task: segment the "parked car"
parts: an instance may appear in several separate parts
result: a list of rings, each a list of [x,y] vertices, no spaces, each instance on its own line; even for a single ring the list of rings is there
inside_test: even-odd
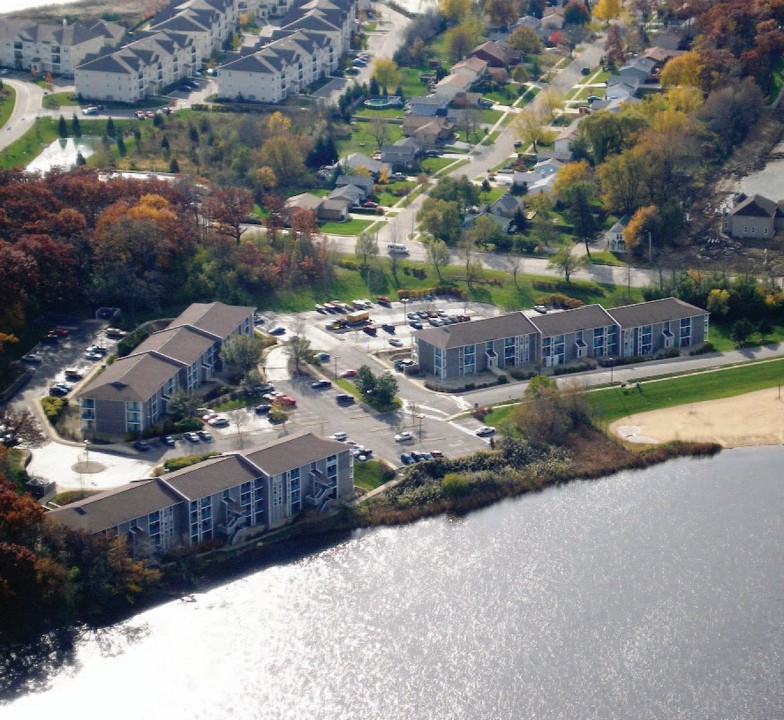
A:
[[[398,338],[390,338],[388,341],[391,346],[396,347],[402,347],[403,345],[403,341]]]
[[[209,420],[208,423],[211,427],[227,427],[229,424],[229,420],[226,416],[217,415]]]
[[[349,378],[354,377],[357,375],[357,371],[354,369],[347,369],[340,373],[339,377],[344,378]]]
[[[78,370],[79,369],[73,368],[65,368],[64,375],[67,380],[81,380],[83,377],[83,373]]]
[[[384,331],[390,334],[394,334],[395,332],[395,326],[391,324],[387,323],[386,323],[381,326]]]
[[[206,442],[208,442],[212,441],[212,436],[208,431],[204,430],[199,430],[198,432],[197,430],[198,437]]]
[[[323,352],[319,353],[318,353],[316,357],[323,363],[326,363],[330,361],[330,357],[329,353]]]
[[[590,68],[584,65],[581,69],[581,74],[582,76],[586,76],[590,74]]]
[[[335,400],[340,405],[349,405],[354,404],[355,400],[354,396],[347,394],[337,394]]]
[[[207,422],[212,419],[218,416],[218,413],[215,412],[210,410],[202,415],[201,418],[202,421]]]
[[[391,306],[391,302],[389,298],[385,296],[378,296],[376,299],[379,305],[387,306],[387,307]]]
[[[271,408],[271,404],[258,404],[254,409],[255,414],[259,415],[263,415],[268,414]]]
[[[495,434],[496,431],[494,427],[483,425],[475,430],[475,434],[480,437],[484,437],[489,436]]]
[[[534,311],[541,314],[546,314],[547,310],[546,306],[540,305],[535,305],[533,308]]]
[[[410,454],[414,462],[418,462],[422,460],[424,458],[423,457],[422,453],[415,451],[411,451],[411,453]]]
[[[332,387],[332,383],[328,380],[320,380],[310,383],[313,390],[319,390],[328,389]]]
[[[377,334],[377,328],[374,326],[367,325],[363,327],[362,326],[362,331],[371,336],[376,336]]]
[[[199,435],[195,432],[187,432],[182,436],[191,443],[199,443],[200,439]]]
[[[409,322],[410,327],[414,329],[419,330],[423,329],[423,326],[421,322],[414,320],[413,320]]]
[[[285,334],[286,333],[286,329],[284,327],[280,326],[276,326],[269,331],[270,334],[274,336],[280,336]]]
[[[430,454],[434,459],[440,459],[444,457],[444,453],[440,450],[432,450],[431,449]]]
[[[396,434],[394,437],[395,442],[399,443],[413,441],[413,435],[408,431],[403,431],[403,432]]]
[[[165,445],[169,446],[170,447],[175,447],[176,443],[175,439],[172,436],[169,435],[161,437],[161,442]]]
[[[331,440],[332,439],[337,441],[344,442],[348,439],[347,433],[343,431],[338,431],[329,436]]]
[[[517,149],[521,148],[523,143],[522,142],[521,140],[518,140],[514,141],[514,148]]]
[[[33,364],[37,364],[42,362],[43,360],[42,356],[36,353],[28,353],[21,357],[21,360],[26,363]]]
[[[143,440],[136,440],[133,444],[134,448],[139,451],[148,451],[151,447],[149,443]]]
[[[66,395],[68,391],[57,385],[54,385],[49,388],[49,395],[53,397],[62,397]]]
[[[400,456],[400,461],[405,465],[409,465],[413,463],[414,461],[411,455],[407,453],[402,453]]]
[[[108,352],[106,348],[96,345],[92,345],[85,349],[85,354],[93,353],[101,356],[105,356]]]
[[[70,333],[68,329],[60,327],[57,327],[49,331],[49,334],[53,334],[59,337],[68,337]]]

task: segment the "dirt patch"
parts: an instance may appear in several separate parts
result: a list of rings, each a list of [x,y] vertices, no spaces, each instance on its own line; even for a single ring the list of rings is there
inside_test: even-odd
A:
[[[610,430],[628,441],[649,444],[655,444],[678,440],[702,442],[716,442],[725,447],[730,447],[784,444],[784,401],[777,387],[725,399],[695,403],[633,415],[612,423]]]

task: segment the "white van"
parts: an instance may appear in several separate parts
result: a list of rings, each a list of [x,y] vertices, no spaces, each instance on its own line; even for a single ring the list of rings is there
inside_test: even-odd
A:
[[[409,251],[405,245],[397,243],[391,243],[387,245],[387,249],[390,254],[408,255]]]

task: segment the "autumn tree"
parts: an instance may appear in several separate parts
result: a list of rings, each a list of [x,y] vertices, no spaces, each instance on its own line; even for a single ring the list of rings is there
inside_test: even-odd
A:
[[[661,220],[658,207],[651,205],[640,207],[632,216],[624,232],[624,241],[627,249],[640,255],[648,251],[648,240],[652,243],[659,231]]]
[[[384,95],[386,95],[390,89],[394,89],[400,82],[401,74],[395,61],[387,57],[379,57],[374,60],[372,71],[372,77],[376,80]]]
[[[662,70],[660,78],[662,87],[668,87],[676,85],[696,87],[702,88],[702,78],[703,64],[700,52],[691,50],[693,51],[688,51],[677,57],[670,59]]]
[[[519,51],[524,55],[535,55],[542,51],[543,45],[540,35],[532,28],[524,25],[516,28],[510,33],[507,43],[510,48]]]
[[[285,342],[284,349],[289,359],[294,361],[295,365],[295,373],[299,375],[301,363],[311,363],[314,355],[310,341],[303,333],[304,327],[294,329],[295,334]]]
[[[459,25],[451,29],[447,32],[446,39],[448,51],[451,59],[455,61],[459,61],[466,57],[471,50],[475,47],[479,39],[481,32],[476,23],[469,20],[466,20]]]
[[[417,214],[417,220],[425,231],[436,239],[442,240],[448,245],[456,243],[460,230],[461,218],[458,203],[429,197],[425,199]]]
[[[607,22],[616,18],[620,15],[621,9],[621,5],[620,0],[598,0],[592,11],[593,16]]]
[[[450,22],[455,23],[463,19],[469,11],[471,6],[471,0],[439,0],[439,7],[443,16]]]
[[[611,211],[630,216],[639,206],[643,199],[648,168],[647,159],[636,147],[617,155],[610,156],[599,168],[598,172],[604,205]]]
[[[376,142],[377,148],[380,151],[383,145],[387,144],[391,134],[391,128],[389,124],[385,122],[385,119],[380,117],[376,117],[371,120],[370,127],[371,134]]]
[[[505,27],[512,23],[518,16],[518,3],[514,0],[488,0],[485,5],[485,9],[489,17],[492,24],[499,27]]]
[[[607,32],[607,37],[605,42],[604,49],[607,64],[615,68],[621,67],[625,60],[625,54],[620,28],[617,24],[612,24]]]
[[[284,132],[269,138],[263,143],[259,152],[259,164],[270,167],[277,179],[279,185],[286,186],[295,184],[306,172],[305,163],[306,152],[300,141],[292,135]]]
[[[591,14],[585,4],[579,0],[569,0],[564,9],[564,25],[581,25],[590,22]]]
[[[533,150],[536,151],[538,144],[548,141],[552,135],[551,131],[547,127],[550,119],[549,115],[544,111],[537,107],[529,105],[521,112],[514,116],[514,127],[518,138],[524,142],[531,144]]]
[[[217,231],[230,237],[239,245],[245,229],[243,226],[247,221],[248,216],[253,208],[253,195],[243,188],[233,187],[215,189],[205,201],[207,214],[212,218]]]
[[[360,264],[360,268],[362,272],[366,272],[371,262],[379,257],[379,248],[376,234],[365,231],[358,236],[355,245],[354,252]]]

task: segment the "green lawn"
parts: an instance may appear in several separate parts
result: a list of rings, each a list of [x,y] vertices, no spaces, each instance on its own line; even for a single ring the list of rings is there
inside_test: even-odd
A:
[[[470,160],[466,159],[461,159],[456,161],[452,160],[450,165],[437,171],[434,175],[434,177],[437,177],[449,174],[470,163]]]
[[[600,251],[591,250],[591,260],[594,265],[605,265],[621,267],[626,266],[626,263],[621,260],[611,252],[607,249]]]
[[[688,374],[657,380],[641,381],[639,391],[632,385],[623,388],[619,386],[589,392],[588,397],[598,413],[601,421],[608,423],[633,414],[669,407],[735,396],[776,386],[784,381],[784,358],[768,362],[750,363],[698,374]],[[485,424],[495,426],[511,414],[517,405],[509,405],[493,410],[484,420]]]
[[[494,131],[484,138],[480,143],[487,146],[494,144],[494,143],[500,135],[500,131]]]
[[[709,338],[715,349],[720,352],[724,352],[738,348],[735,342],[731,337],[732,327],[732,323],[726,323],[712,322],[710,327]],[[765,338],[766,343],[777,342],[784,342],[784,327],[775,327],[774,332],[769,335]],[[762,339],[758,333],[754,333],[745,343],[745,347],[755,347],[763,344]]]
[[[636,413],[663,408],[735,396],[780,385],[784,379],[784,358],[773,361],[747,364],[700,374],[675,377],[657,381],[642,382],[640,391],[633,387],[622,388],[615,387],[589,394],[592,404],[599,410],[603,421],[608,422]]]
[[[3,85],[4,94],[0,98],[0,128],[4,126],[8,121],[13,111],[15,103],[15,90],[11,87],[7,85]]]
[[[369,491],[378,487],[394,477],[394,472],[387,468],[380,461],[372,460],[362,463],[354,462],[354,485],[363,489]]]
[[[400,84],[406,99],[416,96],[427,95],[427,85],[419,79],[419,75],[426,71],[421,69],[406,67],[399,68],[401,75],[401,79]],[[389,92],[394,92],[395,88],[391,88]]]
[[[384,186],[384,191],[378,194],[377,197],[379,204],[386,207],[390,207],[394,205],[404,197],[404,195],[400,195],[400,196],[393,194],[392,189],[397,190],[406,189],[412,191],[417,184],[416,182],[400,181]]]
[[[434,172],[438,171],[446,167],[455,161],[454,159],[439,157],[433,158],[429,157],[422,160],[422,168],[426,173],[427,171]]]
[[[496,103],[508,106],[511,106],[518,97],[516,90],[518,86],[515,84],[511,84],[502,90],[489,92],[484,94],[483,97]]]
[[[62,92],[58,93],[52,93],[44,96],[42,103],[43,107],[51,109],[56,109],[66,105],[79,105],[78,101],[74,93],[70,92]]]
[[[503,111],[486,108],[481,110],[481,122],[490,125],[494,125],[504,115]]]
[[[363,153],[367,155],[371,155],[378,150],[378,144],[372,133],[373,125],[368,122],[358,122],[352,130],[352,135],[350,139],[337,141],[337,147],[340,158],[353,153]],[[387,136],[385,143],[390,144],[403,137],[402,132],[402,128],[399,124],[389,123],[387,129]]]
[[[34,125],[20,139],[13,143],[0,153],[0,167],[7,169],[23,167],[30,163],[41,151],[58,137],[56,122],[53,118],[37,118]]]
[[[371,220],[357,219],[352,218],[345,222],[329,222],[322,224],[320,228],[323,233],[329,234],[355,236],[360,234],[376,221],[375,219]]]
[[[354,113],[354,117],[371,119],[376,118],[397,118],[402,120],[404,116],[404,107],[377,109],[375,109],[363,106]]]

